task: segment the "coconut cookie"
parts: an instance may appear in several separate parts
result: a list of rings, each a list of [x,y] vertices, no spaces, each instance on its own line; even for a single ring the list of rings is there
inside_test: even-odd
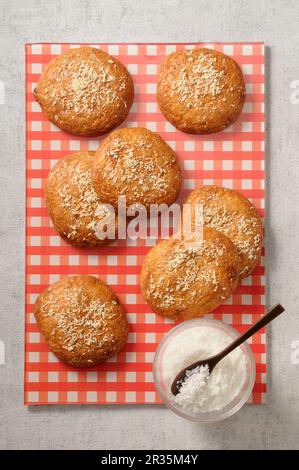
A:
[[[204,224],[215,229],[229,237],[236,247],[240,260],[240,277],[243,278],[250,275],[260,259],[264,235],[262,223],[261,219],[256,209],[248,199],[236,191],[226,188],[210,185],[212,186],[204,186],[196,190],[192,191],[185,202],[191,204],[197,203],[202,204],[203,210],[203,220]]]
[[[157,92],[158,103],[162,112],[167,120],[180,130],[187,133],[206,134],[221,131],[233,123],[238,117],[241,112],[245,98],[245,86],[243,76],[239,65],[230,57],[220,52],[210,49],[198,48],[191,50],[182,50],[174,52],[167,56],[161,67]]]
[[[184,320],[201,316],[212,311],[227,299],[237,286],[239,269],[237,252],[232,242],[224,235],[211,228],[204,227],[202,241],[198,240],[172,237],[159,243],[149,251],[144,260],[141,273],[141,293],[154,312],[175,320]]]
[[[134,93],[133,83],[130,75],[126,68],[115,58],[102,51],[92,47],[82,47],[77,49],[72,49],[65,53],[60,55],[51,61],[42,74],[34,93],[36,99],[41,106],[44,113],[50,121],[68,133],[84,136],[96,136],[106,133],[123,122],[127,116],[133,101]]]
[[[91,247],[104,245],[112,241],[116,238],[117,230],[117,217],[105,205],[101,203],[92,185],[92,166],[94,158],[94,152],[86,151],[68,155],[58,161],[48,175],[45,187],[45,196],[47,208],[54,227],[62,238],[72,245],[82,247]],[[101,238],[100,230],[103,229],[103,237]],[[111,229],[110,240],[108,235]]]
[[[101,201],[108,203],[116,207],[118,202],[118,196],[125,196],[127,205],[141,204],[148,209],[151,204],[166,204],[171,205],[177,197],[181,186],[181,172],[176,154],[166,142],[156,133],[144,128],[123,128],[115,131],[105,138],[96,153],[93,168],[93,185]]]
[[[37,298],[34,309],[36,321],[51,351],[62,361],[77,367],[87,367],[96,365],[106,360],[120,351],[126,343],[128,334],[128,325],[125,313],[114,292],[102,281],[92,276],[81,275],[66,277],[52,285]]]

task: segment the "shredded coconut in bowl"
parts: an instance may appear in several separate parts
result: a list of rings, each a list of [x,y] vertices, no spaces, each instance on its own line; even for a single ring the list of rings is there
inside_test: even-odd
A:
[[[174,406],[193,415],[220,410],[230,403],[239,393],[246,379],[246,363],[243,351],[239,347],[219,362],[210,374],[207,366],[201,366],[187,372],[187,376],[181,387],[180,392],[172,399]],[[162,364],[163,376],[167,387],[170,392],[172,382],[179,371],[195,361],[205,359],[223,350],[233,339],[224,331],[212,326],[199,326],[189,328],[175,335],[164,352]]]

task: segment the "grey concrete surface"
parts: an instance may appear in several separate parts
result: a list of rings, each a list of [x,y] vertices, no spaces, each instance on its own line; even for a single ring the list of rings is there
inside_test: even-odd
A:
[[[6,353],[5,364],[0,366],[0,448],[7,449],[176,449],[272,449],[299,448],[299,366],[291,346],[294,341],[299,340],[298,297],[299,268],[298,264],[299,246],[298,188],[299,170],[299,105],[291,102],[291,83],[299,78],[299,1],[249,0],[224,1],[198,0],[157,1],[125,0],[90,1],[84,0],[49,0],[0,1],[0,79],[5,85],[5,104],[0,104],[0,215],[0,310],[0,340],[4,341]],[[239,41],[264,40],[268,47],[267,67],[268,83],[267,222],[267,303],[272,304],[279,301],[287,307],[287,315],[276,320],[268,332],[269,348],[268,401],[266,406],[246,406],[236,416],[218,424],[201,426],[182,421],[163,408],[154,406],[58,407],[39,407],[28,409],[22,404],[23,394],[24,214],[24,43],[44,41],[96,42],[193,41],[199,40],[226,40]]]

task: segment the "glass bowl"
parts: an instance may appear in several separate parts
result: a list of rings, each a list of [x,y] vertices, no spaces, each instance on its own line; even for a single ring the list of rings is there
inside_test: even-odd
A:
[[[255,382],[256,370],[254,356],[247,342],[243,343],[240,347],[244,354],[246,366],[246,376],[242,387],[238,395],[222,409],[198,414],[190,414],[176,405],[173,401],[173,396],[166,384],[163,374],[163,370],[162,363],[164,354],[172,340],[177,334],[190,328],[205,326],[210,326],[223,331],[234,340],[240,333],[227,324],[217,320],[203,318],[199,318],[186,321],[181,323],[168,332],[159,345],[154,358],[153,367],[153,373],[155,385],[159,395],[167,407],[179,416],[189,420],[204,423],[220,421],[234,414],[246,403],[250,396]]]

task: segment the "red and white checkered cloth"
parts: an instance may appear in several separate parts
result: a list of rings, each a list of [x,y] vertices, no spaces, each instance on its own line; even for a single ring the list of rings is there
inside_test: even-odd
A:
[[[71,152],[88,149],[95,150],[99,144],[100,138],[90,139],[68,135],[50,123],[43,114],[32,93],[43,69],[52,58],[79,44],[27,44],[26,49],[26,133],[27,185],[26,214],[26,335],[25,368],[25,404],[130,404],[161,403],[152,380],[152,362],[157,345],[165,333],[174,326],[171,322],[153,313],[145,303],[140,293],[139,274],[143,258],[154,242],[150,240],[122,240],[104,248],[89,250],[77,249],[66,244],[56,233],[47,214],[43,197],[43,184],[49,170],[58,159]],[[195,44],[91,44],[115,56],[129,69],[135,83],[135,100],[124,127],[142,126],[158,132],[178,154],[184,174],[182,197],[186,196],[189,191],[204,184],[215,184],[238,190],[250,199],[264,216],[264,45],[260,43],[199,43]],[[63,364],[50,352],[39,331],[32,312],[36,296],[52,283],[65,276],[83,273],[95,275],[106,281],[116,292],[126,307],[131,328],[128,342],[124,350],[106,363],[89,370],[79,370]],[[247,94],[242,114],[236,123],[223,132],[205,136],[188,135],[178,131],[162,116],[156,101],[156,85],[159,66],[166,55],[178,49],[199,47],[215,48],[233,57],[241,65],[245,78]],[[233,325],[238,331],[243,331],[264,312],[265,296],[265,284],[263,258],[252,275],[243,280],[232,297],[209,316]],[[266,340],[264,332],[254,335],[251,345],[256,358],[257,376],[251,402],[261,403],[265,402],[266,384]]]

